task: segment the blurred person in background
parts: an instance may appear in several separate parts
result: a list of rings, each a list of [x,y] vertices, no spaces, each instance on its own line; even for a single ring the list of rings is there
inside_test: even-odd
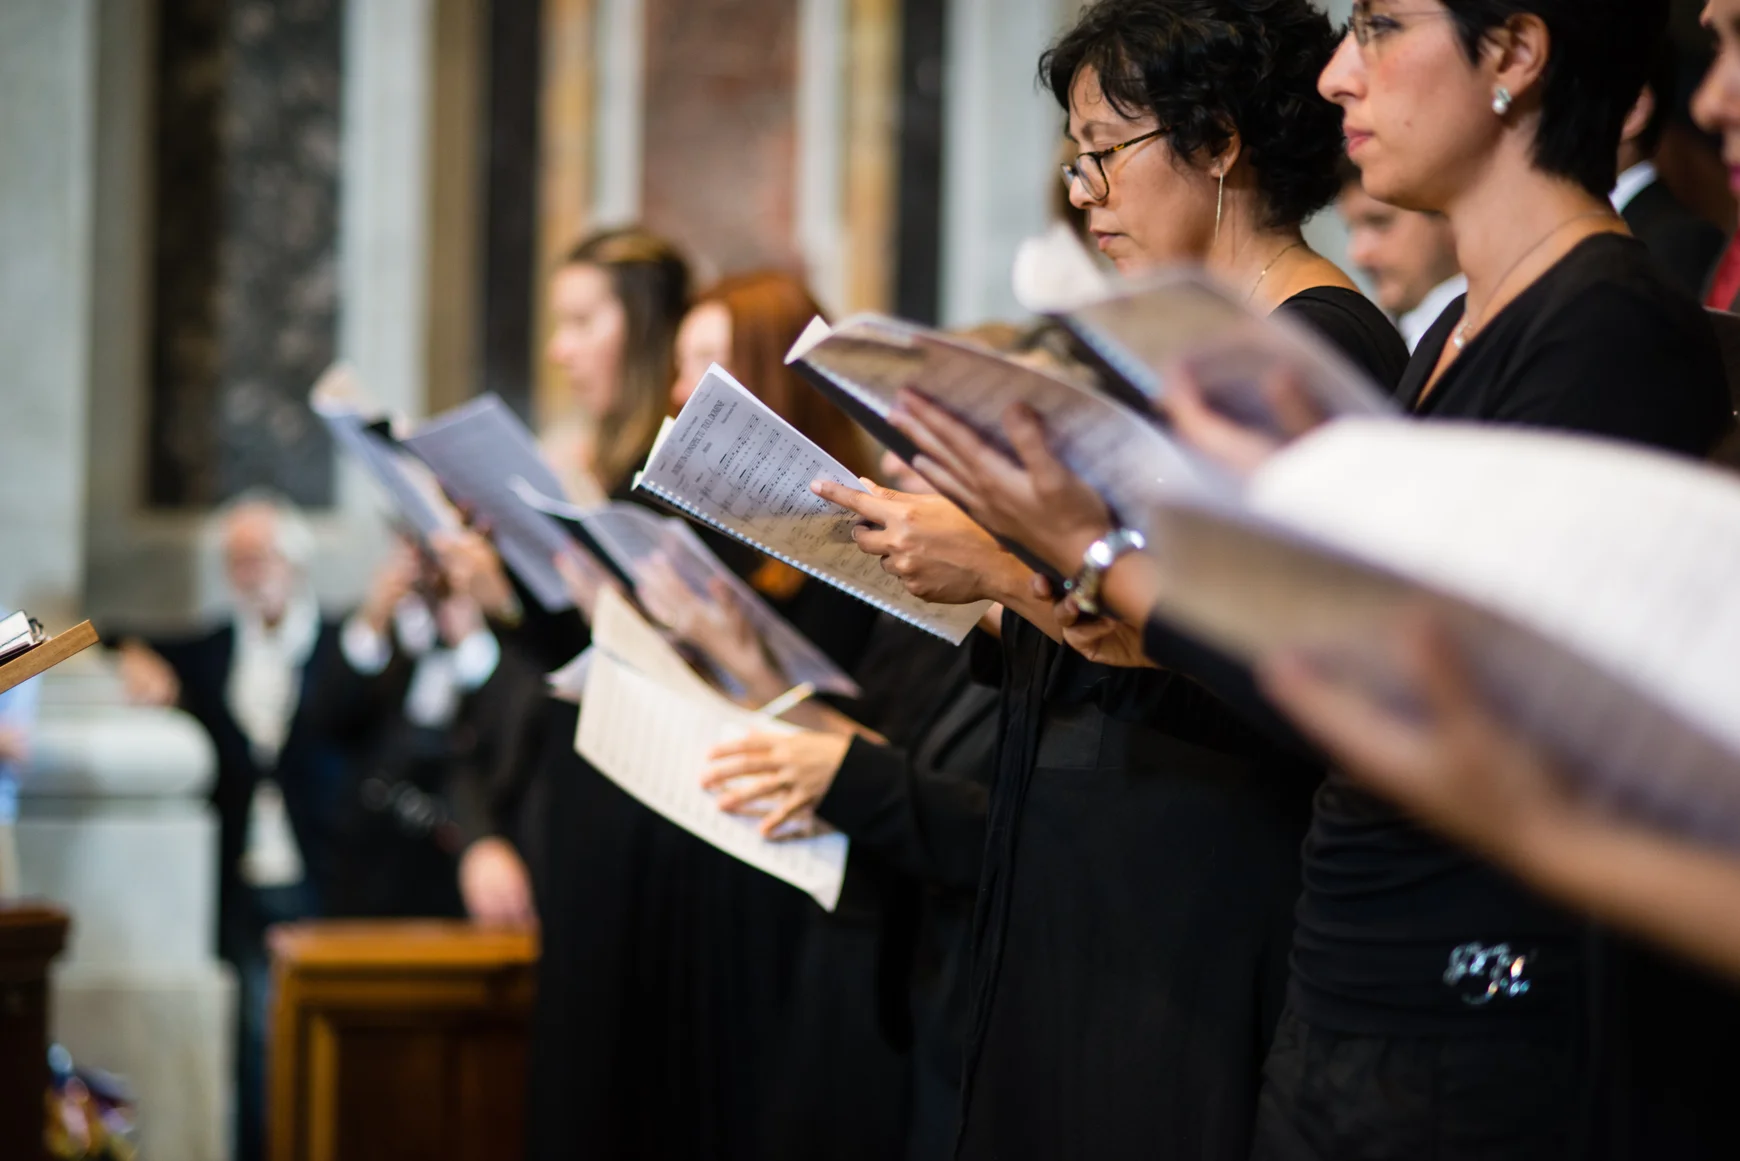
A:
[[[1393,317],[1410,353],[1418,346],[1425,333],[1451,303],[1465,293],[1468,285],[1458,266],[1454,238],[1447,220],[1441,215],[1405,210],[1378,200],[1365,192],[1357,168],[1347,165],[1337,207],[1348,230],[1348,257],[1371,282],[1376,302]]]
[[[474,596],[452,590],[437,563],[414,543],[401,539],[378,568],[363,605],[344,623],[339,646],[315,681],[312,713],[321,732],[351,749],[353,777],[345,795],[338,830],[338,872],[329,910],[334,915],[399,917],[468,915],[490,925],[530,927],[534,922],[529,820],[523,817],[545,688],[542,671],[492,633]]]
[[[1610,199],[1634,235],[1688,293],[1701,297],[1726,244],[1725,232],[1684,205],[1659,177],[1654,161],[1673,111],[1677,90],[1677,56],[1672,42],[1664,42],[1653,61],[1649,77],[1624,123],[1618,159],[1619,174]]]
[[[219,822],[219,955],[236,967],[239,983],[236,1156],[245,1161],[260,1156],[263,1109],[263,1058],[269,994],[269,959],[264,936],[269,925],[319,914],[330,880],[333,812],[346,777],[342,750],[316,729],[308,711],[312,682],[338,648],[339,623],[320,612],[307,575],[315,543],[306,521],[289,502],[273,494],[249,493],[231,502],[219,514],[222,559],[232,613],[225,624],[179,640],[120,637],[119,664],[124,686],[133,702],[185,709],[209,732],[218,759],[212,798]]]
[[[31,754],[31,744],[41,686],[40,680],[33,679],[0,694],[0,900],[15,896],[22,890],[13,828],[17,820],[19,788]]]

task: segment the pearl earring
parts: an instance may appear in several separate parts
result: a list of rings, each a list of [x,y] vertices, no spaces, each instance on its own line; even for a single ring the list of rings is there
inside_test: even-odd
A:
[[[1495,90],[1491,108],[1496,115],[1503,117],[1508,113],[1512,105],[1513,99],[1511,92],[1505,86],[1498,86]]]

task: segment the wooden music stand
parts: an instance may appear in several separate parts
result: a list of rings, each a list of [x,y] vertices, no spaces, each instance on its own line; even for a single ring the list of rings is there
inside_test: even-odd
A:
[[[99,638],[91,622],[87,620],[31,649],[27,652],[0,666],[0,694],[46,671],[98,642]]]

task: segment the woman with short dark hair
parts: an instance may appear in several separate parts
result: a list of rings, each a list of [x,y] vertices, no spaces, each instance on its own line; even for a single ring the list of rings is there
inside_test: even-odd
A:
[[[1408,356],[1392,327],[1337,266],[1311,250],[1300,231],[1303,221],[1335,198],[1341,141],[1336,111],[1315,92],[1316,78],[1334,51],[1335,37],[1323,15],[1303,0],[1104,0],[1089,7],[1040,60],[1041,78],[1068,115],[1070,137],[1082,151],[1063,168],[1070,201],[1084,213],[1086,230],[1109,259],[1127,274],[1179,263],[1201,263],[1248,301],[1284,311],[1320,331],[1386,387],[1393,384]]]
[[[932,595],[913,570],[939,567],[1024,616],[1004,613],[1001,643],[977,641],[1002,679],[1000,741],[973,941],[973,981],[958,1157],[1102,1159],[1152,1155],[1208,1161],[1244,1161],[1249,1149],[1264,1058],[1282,1002],[1302,839],[1319,770],[1277,750],[1199,688],[1163,672],[1111,669],[1058,644],[1049,601],[1033,600],[1030,571],[975,530],[944,535],[945,518],[927,498],[880,494],[877,509],[923,510],[924,519],[895,519],[859,541],[922,595]],[[1078,154],[1064,169],[1071,196],[1099,248],[1127,274],[1174,264],[1204,264],[1241,299],[1314,328],[1388,389],[1406,364],[1406,349],[1388,321],[1334,265],[1311,251],[1299,231],[1302,220],[1336,194],[1336,115],[1315,91],[1316,76],[1335,48],[1329,22],[1306,0],[1110,0],[1090,6],[1044,57],[1040,73],[1065,110]],[[840,488],[824,493],[847,507],[864,501]]]

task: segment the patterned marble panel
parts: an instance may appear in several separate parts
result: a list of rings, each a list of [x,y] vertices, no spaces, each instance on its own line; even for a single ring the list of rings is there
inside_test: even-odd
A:
[[[206,506],[254,485],[272,485],[306,504],[330,504],[333,484],[330,446],[303,403],[308,387],[334,356],[336,323],[343,0],[161,0],[159,49],[150,500],[161,506]]]

